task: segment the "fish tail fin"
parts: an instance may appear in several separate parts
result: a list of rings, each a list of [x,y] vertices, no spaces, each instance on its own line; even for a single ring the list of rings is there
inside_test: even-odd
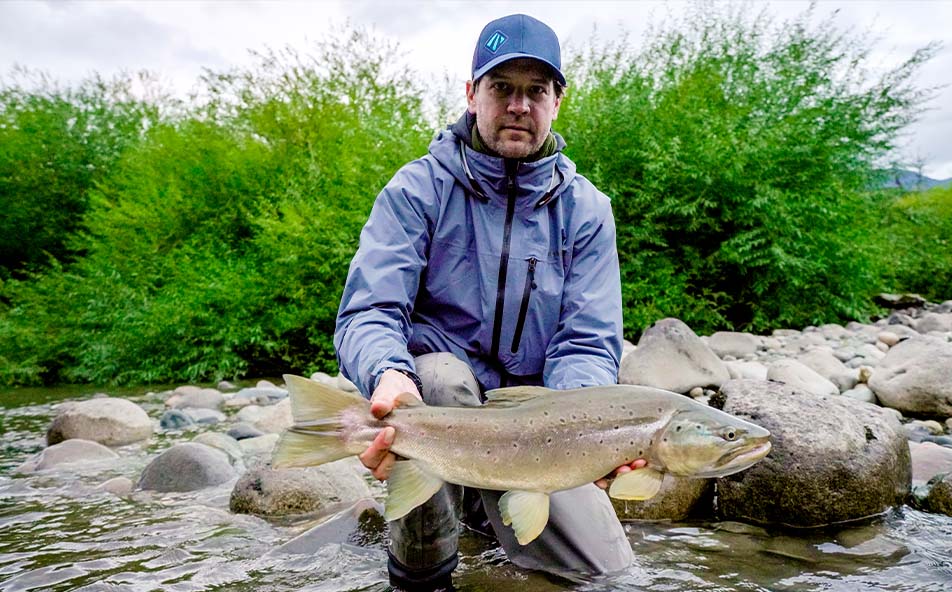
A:
[[[342,435],[341,414],[352,407],[369,411],[369,402],[360,397],[299,376],[284,375],[289,391],[294,425],[284,433],[278,443],[272,456],[272,467],[279,468],[314,466],[330,462],[353,455]]]

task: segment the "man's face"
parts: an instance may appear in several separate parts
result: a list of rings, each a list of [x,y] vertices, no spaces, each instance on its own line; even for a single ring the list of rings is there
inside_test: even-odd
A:
[[[477,85],[471,81],[467,82],[467,99],[469,112],[476,115],[479,134],[489,148],[503,157],[518,159],[524,158],[538,151],[549,133],[552,121],[557,118],[561,97],[556,96],[553,82],[547,66],[533,59],[523,58],[508,61],[495,68],[483,76]]]

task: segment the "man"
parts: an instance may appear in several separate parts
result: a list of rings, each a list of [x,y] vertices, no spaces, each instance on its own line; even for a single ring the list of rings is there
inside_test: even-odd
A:
[[[473,58],[472,79],[466,84],[467,112],[430,144],[429,154],[403,167],[378,196],[352,261],[339,312],[335,342],[342,371],[370,398],[377,418],[390,413],[401,393],[411,393],[430,405],[479,406],[487,389],[528,384],[563,389],[616,383],[621,347],[622,313],[615,229],[608,199],[576,172],[574,164],[561,153],[565,142],[550,129],[557,116],[565,86],[558,39],[548,25],[526,15],[512,15],[490,22],[481,32]],[[464,504],[467,522],[494,533],[515,565],[558,573],[602,573],[622,569],[631,563],[632,550],[605,494],[591,485],[552,495],[549,524],[538,539],[523,547],[501,522],[496,504],[502,492],[468,491],[449,485],[406,517],[391,524],[389,573],[395,586],[412,589],[445,587],[457,562],[458,526]],[[396,459],[389,450],[394,428],[385,428],[360,458],[379,480],[386,479]],[[489,523],[474,518],[481,504]],[[640,467],[642,460],[618,471]]]

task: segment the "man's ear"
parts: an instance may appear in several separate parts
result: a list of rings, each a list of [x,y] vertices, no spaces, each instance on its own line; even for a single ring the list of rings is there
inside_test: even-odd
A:
[[[564,98],[564,94],[556,96],[554,102],[554,108],[552,120],[556,120],[558,116],[560,106],[563,98]]]
[[[469,79],[466,83],[466,90],[467,104],[468,112],[472,114],[476,114],[476,107],[475,96],[477,88],[475,81]]]

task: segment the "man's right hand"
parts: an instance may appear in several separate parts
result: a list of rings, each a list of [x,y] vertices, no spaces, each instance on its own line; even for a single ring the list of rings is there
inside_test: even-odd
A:
[[[401,404],[398,398],[402,393],[409,393],[422,401],[422,397],[413,381],[407,376],[393,369],[387,369],[382,375],[371,397],[371,412],[377,419],[381,419],[390,413],[393,409]],[[386,427],[378,433],[371,445],[358,458],[370,470],[375,478],[382,481],[387,479],[396,460],[396,456],[389,450],[395,435],[394,427]]]

